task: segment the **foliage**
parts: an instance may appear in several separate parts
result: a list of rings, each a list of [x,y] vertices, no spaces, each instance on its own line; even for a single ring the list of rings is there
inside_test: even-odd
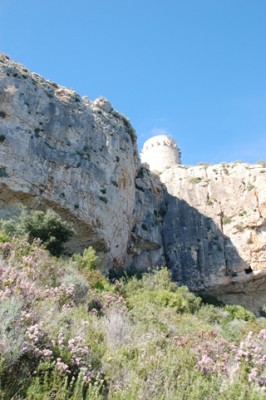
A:
[[[131,296],[129,303],[129,307],[132,308],[139,306],[140,308],[143,303],[150,303],[154,304],[159,307],[169,307],[174,308],[177,312],[181,313],[188,312],[193,312],[197,310],[200,304],[201,299],[197,298],[184,287],[176,288],[178,290],[174,293],[167,290],[151,291],[141,291]]]
[[[127,117],[126,117],[122,114],[120,114],[120,116],[129,135],[131,139],[133,145],[136,144],[137,138],[136,133],[130,122]]]
[[[84,250],[83,255],[77,254],[73,255],[73,259],[78,269],[86,279],[90,287],[95,289],[104,290],[109,290],[110,286],[107,279],[97,270],[98,261],[98,257],[96,255],[96,251],[90,246]]]
[[[19,323],[19,319],[21,315],[22,304],[20,299],[14,296],[13,297],[7,298],[2,301],[0,307],[0,319],[1,323],[0,328],[0,333],[2,352],[1,356],[2,356],[7,366],[11,366],[17,362],[20,356],[23,352],[23,346],[24,332]]]
[[[160,290],[168,290],[172,292],[176,290],[176,285],[171,280],[170,272],[166,268],[158,269],[158,268],[148,273],[144,273],[141,279],[137,279],[136,277],[133,277],[128,281],[126,286],[128,294],[132,294],[136,293],[136,291],[141,289],[153,291]]]
[[[202,178],[200,177],[193,177],[189,179],[189,183],[194,184],[200,183],[202,180]]]
[[[254,321],[255,319],[255,318],[254,314],[243,307],[239,305],[227,305],[223,308],[229,313],[229,316],[231,320],[236,319],[246,321]]]
[[[257,318],[249,311],[239,305],[219,306],[204,304],[185,287],[179,287],[171,281],[171,275],[165,267],[142,275],[141,280],[135,277],[122,279],[111,284],[99,271],[100,263],[93,248],[85,249],[84,254],[62,259],[53,257],[40,246],[40,240],[30,243],[21,235],[0,243],[0,400],[40,399],[75,400],[121,400],[128,399],[219,400],[261,400],[265,398],[266,318]]]
[[[262,167],[266,167],[266,162],[264,160],[261,160],[257,161],[257,164],[261,165]]]
[[[77,254],[75,254],[73,258],[76,263],[78,268],[82,270],[88,270],[86,271],[95,270],[97,265],[97,260],[96,251],[90,246],[83,251],[83,255]]]
[[[39,211],[35,211],[27,215],[22,215],[22,223],[25,227],[25,230],[28,234],[30,242],[37,238],[39,238],[44,245],[45,248],[52,254],[58,256],[60,255],[63,249],[63,244],[72,236],[73,232],[72,228],[66,223],[62,221],[61,217],[52,210],[48,210],[46,213]]]
[[[228,216],[224,215],[222,218],[223,225],[224,224],[230,224],[232,222],[232,218]]]
[[[10,239],[10,238],[4,230],[0,230],[0,243],[4,243],[9,241]]]
[[[50,209],[45,212],[41,211],[36,211],[26,212],[24,209],[21,213],[20,216],[12,219],[0,221],[0,228],[9,236],[26,234],[30,243],[32,243],[34,239],[39,239],[44,246],[52,255],[59,256],[62,252],[64,243],[72,236],[74,232],[70,225],[63,221],[59,215]]]

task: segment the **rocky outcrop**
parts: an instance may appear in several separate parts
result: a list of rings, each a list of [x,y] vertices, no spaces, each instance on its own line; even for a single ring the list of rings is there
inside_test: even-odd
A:
[[[133,264],[139,265],[149,257],[149,262],[158,261],[163,253],[161,231],[159,226],[152,223],[153,210],[163,199],[162,189],[158,179],[144,176],[137,153],[135,132],[127,118],[115,111],[107,100],[102,98],[91,101],[86,97],[81,97],[73,90],[69,90],[30,72],[24,67],[3,56],[0,59],[0,216],[4,217],[14,213],[20,203],[32,208],[43,208],[52,207],[66,218],[72,221],[77,233],[68,246],[68,251],[78,251],[89,245],[93,245],[101,257],[104,270],[132,268]]]
[[[177,166],[167,170],[160,176],[161,180],[166,186],[169,194],[168,203],[168,210],[164,222],[164,228],[165,248],[168,264],[172,268],[174,279],[187,285],[194,290],[204,294],[212,295],[224,301],[242,303],[254,310],[261,308],[266,301],[266,167],[264,163],[252,165],[241,163],[234,163],[209,166],[204,165],[192,167]]]
[[[162,154],[169,158],[171,166],[162,161],[165,170],[158,178],[140,163],[136,145],[136,135],[128,119],[114,109],[108,100],[100,98],[93,101],[30,72],[24,67],[1,55],[0,60],[0,218],[13,215],[21,204],[31,208],[45,209],[51,207],[73,223],[77,235],[67,245],[67,252],[79,251],[92,244],[100,257],[103,270],[113,276],[125,271],[132,273],[146,271],[154,267],[166,264],[171,268],[174,280],[179,284],[186,284],[191,289],[204,295],[214,296],[224,301],[242,303],[258,312],[266,301],[266,263],[265,259],[266,241],[266,165],[230,164],[226,165],[187,167],[180,165],[172,166],[175,160],[181,160],[177,149],[163,137],[162,142],[156,139],[157,148],[147,149],[158,156],[158,148],[163,147]]]

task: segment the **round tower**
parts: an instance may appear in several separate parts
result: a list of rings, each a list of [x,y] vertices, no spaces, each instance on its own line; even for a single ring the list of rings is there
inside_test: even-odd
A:
[[[151,171],[152,172],[162,172],[168,168],[181,163],[181,154],[180,150],[177,146],[176,142],[170,137],[166,135],[159,135],[153,137],[149,139],[144,143],[142,151],[140,155],[142,163],[146,163]]]

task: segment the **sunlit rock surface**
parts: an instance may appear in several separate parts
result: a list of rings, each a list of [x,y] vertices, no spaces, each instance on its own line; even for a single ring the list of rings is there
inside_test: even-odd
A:
[[[141,164],[137,149],[135,132],[127,118],[114,110],[108,99],[102,98],[92,101],[87,97],[81,97],[74,91],[58,85],[30,72],[23,66],[10,60],[5,56],[0,56],[0,217],[14,216],[21,204],[34,209],[53,208],[74,225],[76,234],[66,247],[68,253],[79,251],[90,245],[94,246],[100,258],[102,269],[111,276],[116,276],[124,272],[137,273],[166,264],[171,268],[174,281],[206,296],[213,296],[227,302],[244,304],[256,312],[261,311],[266,300],[266,169],[264,164],[251,165],[240,163],[187,167],[180,165],[180,152],[168,137],[164,137],[156,149],[156,160],[148,160],[154,171],[157,165],[162,166],[160,175],[156,176]],[[171,158],[165,163],[165,151],[171,149]],[[152,159],[154,145],[149,155]]]

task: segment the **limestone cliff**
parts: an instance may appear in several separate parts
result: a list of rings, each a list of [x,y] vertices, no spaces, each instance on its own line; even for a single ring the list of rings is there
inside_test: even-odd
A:
[[[51,207],[74,224],[76,235],[68,244],[67,252],[79,251],[90,244],[98,251],[103,269],[112,276],[124,271],[133,272],[145,271],[153,267],[166,264],[171,268],[174,280],[179,284],[185,284],[197,292],[214,296],[228,302],[240,302],[257,311],[266,303],[266,265],[265,261],[266,239],[266,171],[265,165],[231,164],[227,165],[187,167],[180,165],[172,166],[157,177],[141,165],[137,150],[135,132],[127,118],[113,109],[111,104],[103,98],[92,101],[70,90],[44,79],[2,55],[0,61],[0,217],[6,217],[17,212],[19,205],[43,209]],[[171,161],[180,160],[180,153],[176,155]],[[164,139],[160,146],[168,143]]]
[[[249,165],[244,163],[233,163],[208,166],[203,165],[192,167],[176,166],[163,172],[160,176],[161,180],[166,186],[169,193],[168,210],[164,223],[165,250],[168,263],[172,269],[175,280],[183,282],[194,290],[203,293],[207,293],[227,302],[240,302],[257,311],[266,301],[266,164]]]
[[[0,218],[14,213],[20,203],[32,208],[41,208],[52,207],[74,223],[77,234],[69,245],[70,251],[78,251],[89,245],[93,245],[101,257],[104,270],[121,269],[129,268],[133,265],[139,266],[154,262],[164,263],[161,232],[162,221],[154,225],[153,207],[164,201],[159,180],[147,173],[143,174],[137,152],[135,132],[127,118],[115,111],[107,100],[102,98],[92,102],[87,97],[81,98],[75,91],[67,89],[44,79],[37,74],[29,72],[26,68],[2,56],[0,63]]]

